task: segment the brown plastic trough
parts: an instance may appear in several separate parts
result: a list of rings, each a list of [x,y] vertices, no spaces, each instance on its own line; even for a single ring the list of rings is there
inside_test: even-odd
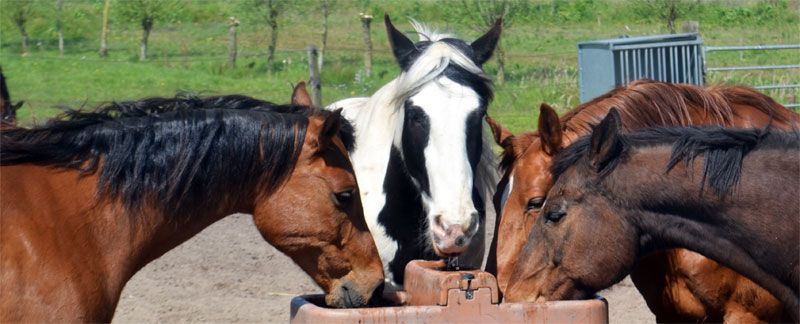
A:
[[[406,285],[407,292],[386,293],[384,297],[403,306],[348,309],[333,309],[324,307],[324,295],[308,295],[292,298],[290,323],[476,323],[608,323],[608,309],[606,301],[601,297],[589,300],[544,302],[545,303],[500,303],[496,280],[491,274],[481,271],[442,271],[446,265],[440,261],[427,261],[415,260],[408,264],[405,271]]]

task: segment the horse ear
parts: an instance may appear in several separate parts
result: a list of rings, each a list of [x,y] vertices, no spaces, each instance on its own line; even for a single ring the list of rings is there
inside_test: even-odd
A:
[[[486,120],[489,125],[494,139],[496,143],[504,149],[507,149],[507,147],[511,146],[512,139],[514,138],[514,134],[509,131],[502,126],[496,121],[492,118],[487,116]]]
[[[538,121],[538,131],[541,138],[542,148],[545,153],[551,156],[555,155],[561,148],[562,144],[563,130],[556,111],[548,105],[543,103],[540,107],[540,113]]]
[[[311,106],[312,102],[309,94],[306,89],[306,85],[305,81],[301,80],[293,89],[291,100],[291,105],[307,106]]]
[[[340,108],[335,110],[325,118],[320,128],[319,134],[317,138],[317,152],[323,151],[327,146],[331,144],[332,140],[338,135],[341,127],[341,115],[342,109]]]
[[[480,66],[487,61],[491,57],[496,46],[499,41],[502,29],[502,17],[497,19],[491,29],[485,34],[472,43],[470,46],[473,50],[475,57],[475,63]]]
[[[394,27],[387,13],[384,17],[387,34],[391,49],[397,62],[403,71],[407,71],[411,64],[413,57],[412,53],[416,52],[417,50],[413,42],[401,32]]]
[[[612,107],[607,115],[598,126],[595,127],[591,136],[591,149],[589,153],[589,160],[592,167],[598,172],[602,171],[611,159],[612,160],[619,154],[623,147],[622,140],[620,136],[622,129],[621,119],[617,109]]]
[[[24,102],[24,100],[20,101],[16,102],[18,103],[12,105],[10,110],[15,114],[17,110],[23,106]]]

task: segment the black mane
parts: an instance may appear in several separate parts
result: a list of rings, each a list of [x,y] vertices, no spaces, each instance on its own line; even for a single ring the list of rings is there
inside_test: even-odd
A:
[[[800,149],[800,132],[777,132],[759,129],[738,129],[713,126],[711,127],[656,127],[621,135],[622,148],[611,158],[601,176],[610,173],[619,163],[623,163],[631,149],[661,145],[671,145],[672,149],[665,173],[682,161],[687,170],[696,156],[703,154],[704,163],[700,191],[708,183],[712,191],[722,197],[738,185],[741,172],[743,158],[751,151],[765,148]],[[586,157],[591,148],[591,135],[580,138],[557,156],[551,169],[555,182],[565,171],[579,162],[587,163]]]
[[[234,95],[203,98],[189,96],[173,98],[153,98],[130,102],[112,103],[89,112],[70,111],[43,126],[31,129],[11,129],[0,132],[0,165],[32,164],[80,170],[81,175],[99,173],[97,196],[106,195],[113,201],[119,201],[127,210],[136,211],[145,205],[157,208],[168,215],[189,214],[214,208],[224,195],[237,195],[244,188],[261,188],[262,192],[269,193],[278,188],[292,171],[302,147],[310,115],[325,117],[333,112],[301,106],[282,106],[248,97]],[[343,127],[343,141],[352,145],[352,127]]]

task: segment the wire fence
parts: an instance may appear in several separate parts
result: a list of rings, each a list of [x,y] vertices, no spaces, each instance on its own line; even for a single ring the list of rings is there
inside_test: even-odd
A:
[[[173,53],[166,53],[170,56],[191,57],[187,61],[192,62],[226,61],[228,58],[228,53],[223,53],[199,56],[195,54]],[[573,51],[569,52],[563,52],[540,53],[524,54],[506,54],[505,58],[509,60],[558,56],[573,57],[577,58],[577,53]],[[155,59],[142,62],[137,59],[117,59],[89,58],[84,56],[80,61],[102,63],[131,63],[135,62],[140,63],[155,62]],[[29,53],[23,58],[34,59],[63,60],[68,61],[75,61],[76,57],[66,56],[60,56],[40,55]],[[352,53],[363,54],[365,49],[361,48],[337,47],[331,48],[325,48],[325,53]],[[236,59],[251,58],[268,57],[268,53],[258,52],[260,53],[245,53],[236,55]],[[294,48],[276,48],[276,53],[298,53],[305,54],[307,50]],[[373,54],[391,55],[391,51],[383,49],[372,49]],[[0,53],[0,58],[12,58],[21,57],[18,54]]]

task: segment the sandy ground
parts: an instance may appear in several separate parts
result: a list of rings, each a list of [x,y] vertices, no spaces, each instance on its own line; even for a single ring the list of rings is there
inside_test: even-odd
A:
[[[187,322],[194,323],[284,323],[289,321],[289,304],[292,296],[322,292],[311,279],[288,258],[263,240],[254,226],[251,215],[237,214],[228,217],[214,224],[192,239],[151,263],[135,275],[125,287],[113,321],[117,323],[154,323],[158,322],[179,323]],[[611,323],[652,323],[655,319],[630,281],[626,280],[610,289],[599,293],[609,301]],[[493,228],[491,217],[487,228]]]

